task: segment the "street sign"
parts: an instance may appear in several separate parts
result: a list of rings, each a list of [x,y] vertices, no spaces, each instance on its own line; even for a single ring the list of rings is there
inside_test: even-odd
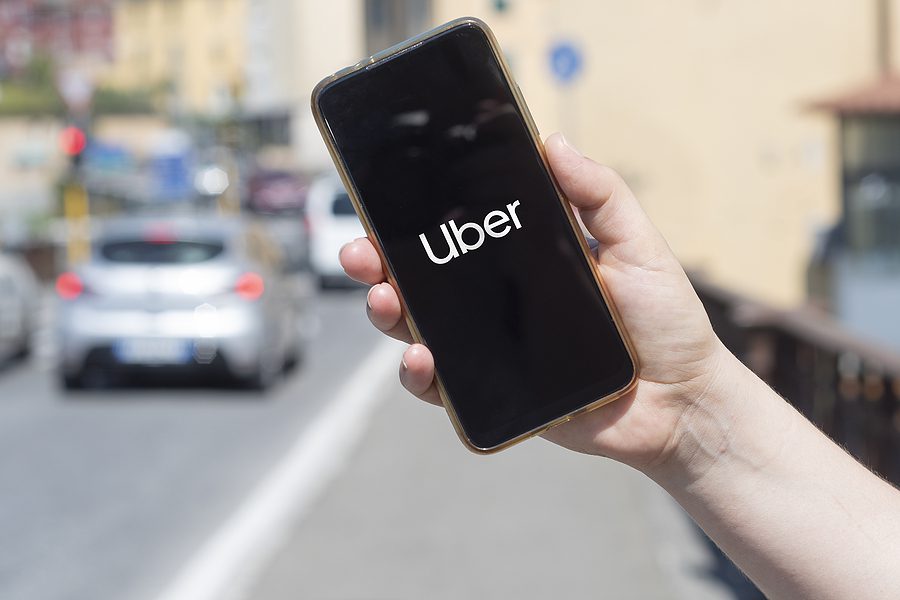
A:
[[[564,85],[572,83],[580,74],[583,69],[583,58],[581,52],[576,45],[569,41],[564,40],[556,43],[550,47],[548,55],[550,67],[552,73],[559,83]]]

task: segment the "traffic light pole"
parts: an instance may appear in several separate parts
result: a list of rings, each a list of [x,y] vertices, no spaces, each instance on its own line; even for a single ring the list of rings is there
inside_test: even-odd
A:
[[[80,127],[73,124],[64,128],[60,135],[60,147],[70,160],[68,172],[64,183],[62,199],[63,203],[63,212],[66,228],[66,239],[67,265],[73,266],[86,261],[90,254],[90,213],[89,200],[83,176],[82,162],[87,143],[86,127]]]
[[[66,227],[67,245],[67,262],[70,267],[88,260],[90,253],[90,220],[89,201],[87,191],[76,172],[73,172],[66,182],[63,191],[63,209]]]

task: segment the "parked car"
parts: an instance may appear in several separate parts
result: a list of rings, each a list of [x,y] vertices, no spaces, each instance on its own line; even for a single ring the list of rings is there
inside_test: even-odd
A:
[[[244,209],[258,217],[282,248],[287,269],[295,274],[308,270],[308,239],[306,222],[303,217],[307,195],[308,185],[303,177],[290,171],[257,168],[249,178]]]
[[[13,358],[26,357],[31,351],[31,336],[38,319],[38,312],[41,302],[40,290],[35,277],[29,266],[20,257],[9,254],[0,254],[0,361],[7,361]]]
[[[323,285],[346,283],[350,281],[344,273],[339,262],[338,255],[340,249],[347,241],[366,235],[354,210],[351,200],[337,175],[327,175],[317,179],[311,184],[307,199],[306,214],[309,242],[310,266]]]
[[[249,179],[247,195],[247,208],[254,213],[287,216],[299,216],[302,212],[307,198],[308,186],[305,180],[298,174],[283,170],[268,170],[260,169],[252,174]]]
[[[107,224],[94,244],[89,263],[61,274],[55,283],[58,295],[59,373],[66,389],[102,384],[113,375],[135,369],[169,368],[188,371],[218,368],[250,387],[261,389],[267,387],[282,369],[298,361],[302,350],[297,326],[300,311],[284,278],[279,248],[259,226],[238,220],[214,219],[186,220],[130,219]]]

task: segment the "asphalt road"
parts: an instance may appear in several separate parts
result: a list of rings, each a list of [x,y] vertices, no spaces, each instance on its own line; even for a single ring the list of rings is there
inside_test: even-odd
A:
[[[672,499],[644,475],[612,461],[573,453],[540,439],[531,439],[507,451],[488,457],[469,454],[456,438],[444,411],[410,398],[391,377],[353,453],[308,511],[297,520],[241,600],[348,599],[436,600],[474,598],[505,599],[762,600],[762,596],[714,548]]]
[[[154,597],[278,459],[379,339],[364,318],[362,291],[334,291],[319,298],[320,329],[302,366],[265,395],[222,389],[186,388],[168,381],[150,389],[114,389],[66,395],[59,389],[42,352],[28,363],[7,367],[0,374],[0,598],[7,600],[141,600]]]

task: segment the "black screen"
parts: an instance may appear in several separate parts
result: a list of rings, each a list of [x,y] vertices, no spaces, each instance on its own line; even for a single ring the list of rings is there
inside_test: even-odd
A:
[[[634,369],[525,122],[482,29],[464,24],[428,40],[424,44],[325,86],[317,98],[318,107],[338,149],[425,344],[432,350],[438,374],[468,438],[478,447],[491,448],[582,407],[629,384]]]

